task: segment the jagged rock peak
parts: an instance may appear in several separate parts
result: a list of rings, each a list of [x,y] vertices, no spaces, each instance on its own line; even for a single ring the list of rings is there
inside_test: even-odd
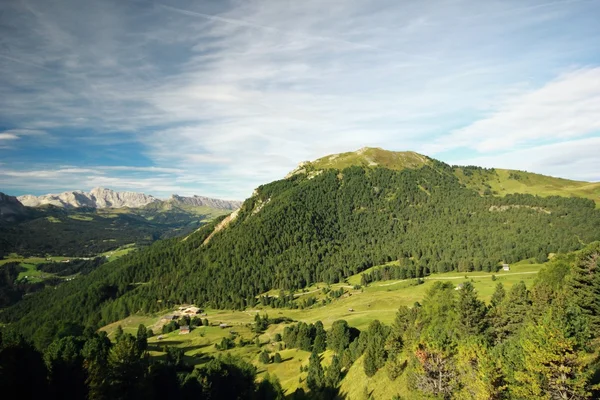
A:
[[[106,208],[119,208],[124,207],[137,208],[159,200],[152,196],[141,193],[131,192],[118,192],[104,188],[98,187],[93,189],[88,193],[78,190],[65,192],[58,194],[49,194],[40,196],[26,195],[17,197],[25,206],[36,207],[48,204],[59,207],[70,208],[83,207]]]

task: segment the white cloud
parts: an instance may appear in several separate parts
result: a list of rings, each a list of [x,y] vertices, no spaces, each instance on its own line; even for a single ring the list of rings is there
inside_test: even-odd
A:
[[[11,133],[3,132],[4,133],[0,133],[0,140],[17,140],[19,137],[16,135]]]
[[[589,181],[600,181],[600,137],[592,137],[545,145],[535,146],[525,149],[519,149],[498,154],[471,158],[458,158],[450,161],[455,164],[466,165],[478,165],[486,167],[491,167],[523,170],[552,176]]]
[[[600,119],[597,114],[600,109],[600,67],[577,70],[564,74],[540,88],[509,98],[489,115],[436,141],[431,145],[425,147],[426,151],[435,152],[461,147],[471,148],[483,153],[495,151],[501,151],[532,142],[562,140],[585,135],[600,131]]]

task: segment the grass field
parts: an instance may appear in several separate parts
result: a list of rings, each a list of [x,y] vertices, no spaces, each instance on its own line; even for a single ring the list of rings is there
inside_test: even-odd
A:
[[[387,324],[392,324],[399,306],[404,305],[410,306],[421,300],[434,281],[439,280],[450,281],[457,285],[467,280],[472,280],[482,299],[489,302],[496,285],[501,282],[507,290],[516,283],[523,281],[530,287],[541,265],[524,262],[511,265],[511,271],[492,273],[481,272],[436,274],[426,278],[423,284],[416,285],[412,280],[379,281],[358,290],[345,283],[330,285],[331,289],[345,288],[346,294],[324,306],[318,305],[302,310],[264,308],[259,306],[254,309],[241,311],[205,309],[210,323],[217,326],[198,327],[186,335],[180,335],[178,331],[163,335],[158,339],[163,323],[160,317],[173,311],[169,310],[150,316],[132,316],[102,328],[112,337],[117,326],[121,325],[126,333],[135,334],[140,323],[152,329],[156,335],[149,339],[150,354],[155,357],[164,357],[163,346],[175,346],[184,349],[186,362],[197,366],[207,361],[205,357],[228,353],[240,356],[256,365],[260,376],[266,372],[277,375],[288,395],[300,387],[305,388],[306,373],[299,373],[300,365],[307,365],[310,353],[294,349],[284,349],[279,352],[283,359],[281,364],[260,364],[257,355],[265,348],[273,355],[277,350],[280,343],[272,343],[276,333],[282,333],[286,324],[270,325],[266,331],[258,336],[261,344],[257,346],[254,342],[257,335],[251,329],[256,313],[267,313],[271,318],[284,317],[311,323],[321,320],[327,330],[335,320],[344,319],[352,326],[365,330],[370,322],[377,319]],[[360,358],[348,372],[341,387],[341,393],[349,399],[361,399],[364,395],[364,383],[375,398],[390,398],[406,383],[396,381],[392,386],[383,369],[371,378],[365,377]],[[231,329],[236,332],[236,344],[241,338],[252,343],[225,351],[219,351],[214,346],[225,337],[229,337]],[[310,287],[296,293],[301,300],[306,296],[315,296],[319,301],[327,296],[321,290],[328,285],[321,283]],[[327,351],[323,356],[325,366],[330,362],[331,355]],[[360,274],[347,279],[352,283],[360,280]],[[230,328],[222,329],[217,327],[221,323],[229,324]],[[494,274],[497,280],[491,279]]]
[[[99,256],[104,256],[108,257],[108,262],[113,261],[127,254],[132,251],[136,250],[137,248],[134,243],[132,243],[120,247],[117,249],[105,252],[100,254]]]

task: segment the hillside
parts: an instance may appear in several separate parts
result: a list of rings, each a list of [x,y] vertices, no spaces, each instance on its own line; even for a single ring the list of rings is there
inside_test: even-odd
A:
[[[27,209],[20,203],[16,197],[10,196],[0,192],[0,223],[5,222],[12,222],[17,220],[21,218],[27,214]]]
[[[31,326],[31,318],[40,319],[40,313],[33,311],[42,304],[48,319],[63,317],[86,323],[107,323],[139,310],[156,311],[169,304],[196,302],[219,308],[243,309],[254,305],[258,295],[273,289],[286,291],[304,288],[316,282],[336,283],[376,265],[397,261],[397,276],[420,277],[446,271],[495,271],[502,262],[512,263],[529,257],[544,262],[551,253],[572,251],[600,238],[600,212],[589,199],[557,197],[542,198],[529,195],[483,196],[461,183],[451,166],[432,160],[418,168],[393,169],[353,166],[342,170],[326,169],[316,175],[299,174],[259,187],[254,196],[245,201],[234,221],[205,242],[220,219],[196,232],[185,241],[173,240],[157,244],[147,250],[104,265],[83,279],[52,292],[43,292],[23,302],[30,315],[17,305],[0,316],[6,322],[17,322],[21,326]],[[96,300],[86,303],[90,309],[80,309],[81,296]],[[280,306],[286,306],[283,297]]]
[[[500,196],[519,193],[546,196],[580,197],[591,199],[600,207],[600,182],[593,182],[576,181],[516,170],[467,166],[452,166],[452,173],[458,178],[460,182],[482,194],[489,194]],[[437,169],[444,174],[450,172],[441,167],[439,161],[414,152],[397,152],[376,148],[365,147],[357,151],[330,155],[323,157],[311,162],[302,162],[288,177],[298,174],[307,174],[313,176],[323,170],[332,169],[340,170],[352,166],[359,166],[373,168],[380,167],[399,171],[405,169],[416,169],[425,166],[430,166]]]

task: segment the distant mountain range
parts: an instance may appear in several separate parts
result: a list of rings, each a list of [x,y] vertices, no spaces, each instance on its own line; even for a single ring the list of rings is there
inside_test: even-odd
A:
[[[30,207],[38,207],[46,205],[52,205],[57,207],[68,208],[90,207],[93,208],[142,208],[149,205],[153,205],[153,208],[169,208],[173,206],[190,206],[199,207],[203,206],[217,209],[232,210],[239,208],[243,202],[237,201],[230,201],[199,196],[187,197],[173,195],[167,200],[162,200],[147,194],[132,192],[118,192],[110,189],[97,187],[88,192],[78,191],[70,191],[57,194],[48,194],[39,196],[29,195],[24,195],[17,198],[22,205]]]

